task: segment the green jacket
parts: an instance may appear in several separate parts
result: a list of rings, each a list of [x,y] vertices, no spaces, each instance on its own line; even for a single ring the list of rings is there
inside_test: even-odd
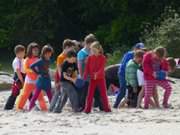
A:
[[[130,60],[127,65],[126,68],[125,76],[126,78],[127,85],[129,85],[134,88],[134,87],[138,87],[137,72],[137,71],[140,67],[139,64],[137,64],[134,60]]]

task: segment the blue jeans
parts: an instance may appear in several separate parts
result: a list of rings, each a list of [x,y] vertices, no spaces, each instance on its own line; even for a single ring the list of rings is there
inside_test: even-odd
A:
[[[126,82],[125,77],[119,75],[118,78],[119,76],[119,82],[120,86],[118,95],[117,96],[116,100],[113,106],[114,108],[118,108],[119,105],[121,101],[125,96],[126,92]]]

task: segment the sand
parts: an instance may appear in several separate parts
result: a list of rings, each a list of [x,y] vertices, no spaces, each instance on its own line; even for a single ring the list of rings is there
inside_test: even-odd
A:
[[[10,111],[4,111],[3,108],[5,102],[10,92],[6,91],[0,92],[0,135],[33,135],[31,134],[38,135],[91,135],[180,135],[180,80],[176,79],[172,79],[177,83],[173,85],[173,92],[170,101],[173,107],[174,108],[168,109],[151,109],[147,110],[141,109],[131,109],[123,108],[116,110],[114,108],[112,113],[106,113],[95,111],[90,114],[78,113],[72,113],[70,108],[67,105],[64,110],[61,114],[56,114],[36,111],[28,112],[18,112],[14,110]],[[116,97],[110,96],[109,98],[111,105]],[[163,91],[159,89],[160,98],[162,103],[162,93]]]

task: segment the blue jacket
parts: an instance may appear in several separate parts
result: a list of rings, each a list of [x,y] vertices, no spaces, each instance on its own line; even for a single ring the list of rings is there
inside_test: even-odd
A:
[[[129,52],[125,53],[120,63],[120,65],[118,71],[118,75],[121,79],[125,79],[125,72],[126,66],[129,61],[130,60],[134,58],[134,51],[127,51]]]
[[[39,59],[39,60],[31,65],[31,69],[37,74],[39,75],[39,76],[36,82],[36,85],[39,90],[46,90],[44,91],[49,90],[51,89],[51,81],[49,73],[49,67],[50,61],[45,60],[43,59]]]

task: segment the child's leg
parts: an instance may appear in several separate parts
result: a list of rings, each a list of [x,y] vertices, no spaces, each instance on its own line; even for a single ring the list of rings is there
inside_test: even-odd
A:
[[[156,81],[154,80],[146,80],[145,83],[145,91],[144,104],[144,108],[147,109],[149,108],[150,100],[151,97],[154,89],[156,85]]]
[[[90,113],[91,111],[92,106],[93,102],[93,99],[96,86],[96,81],[92,80],[91,80],[89,85],[87,98],[86,99],[86,104],[84,112],[86,113]]]
[[[15,80],[12,86],[11,92],[12,90],[12,92],[8,99],[4,108],[6,110],[8,110],[13,109],[16,99],[19,94],[21,87],[22,89],[22,84],[19,82],[15,82]]]
[[[35,105],[36,100],[37,100],[39,95],[41,91],[42,90],[40,90],[36,88],[35,92],[30,102],[29,109],[29,111],[32,110],[32,109]]]
[[[164,94],[163,105],[166,109],[168,106],[168,101],[171,94],[172,88],[168,81],[158,81],[158,85],[162,87],[165,91]]]
[[[139,92],[137,104],[137,108],[141,108],[141,103],[144,96],[144,85],[141,89],[141,91]]]
[[[99,108],[102,112],[103,108],[102,106],[103,106],[101,102],[100,94],[99,90],[100,91],[98,87],[95,89],[94,100],[94,107],[99,107]]]
[[[46,111],[48,110],[44,97],[44,93],[41,91],[38,97],[38,100],[41,110]]]
[[[155,88],[153,93],[153,97],[155,105],[155,107],[160,108],[159,102],[159,98],[157,90],[157,88]]]
[[[62,89],[60,97],[58,97],[57,104],[56,103],[55,107],[53,111],[57,113],[60,113],[62,110],[67,101],[68,98],[67,93],[67,92],[64,85],[63,84],[62,82],[62,87],[61,91]]]
[[[52,94],[51,89],[50,89],[46,91],[47,96],[49,101],[50,104],[52,99]]]
[[[120,86],[118,95],[115,102],[113,106],[114,108],[118,108],[119,104],[124,97],[126,92],[126,83],[125,78],[124,80],[122,76],[122,79],[120,76],[119,80]]]
[[[85,108],[86,100],[88,92],[89,83],[87,82],[86,82],[84,87],[83,90],[81,99],[80,104],[82,104],[82,109],[84,109]]]
[[[106,94],[107,90],[105,82],[105,80],[101,79],[103,80],[98,80],[98,84],[100,91],[100,95],[102,100],[103,108],[105,112],[111,112],[111,111],[108,101],[107,92]]]
[[[27,100],[35,88],[35,84],[33,84],[25,83],[23,89],[20,94],[16,105],[16,109],[23,109],[24,106]]]
[[[57,102],[61,92],[59,91],[61,90],[56,90],[55,94],[53,96],[52,100],[50,104],[49,111],[52,112]]]
[[[68,83],[66,83],[67,87],[66,92],[67,90],[67,94],[71,103],[73,109],[76,113],[79,109],[79,102],[77,93],[75,88],[72,84]]]

